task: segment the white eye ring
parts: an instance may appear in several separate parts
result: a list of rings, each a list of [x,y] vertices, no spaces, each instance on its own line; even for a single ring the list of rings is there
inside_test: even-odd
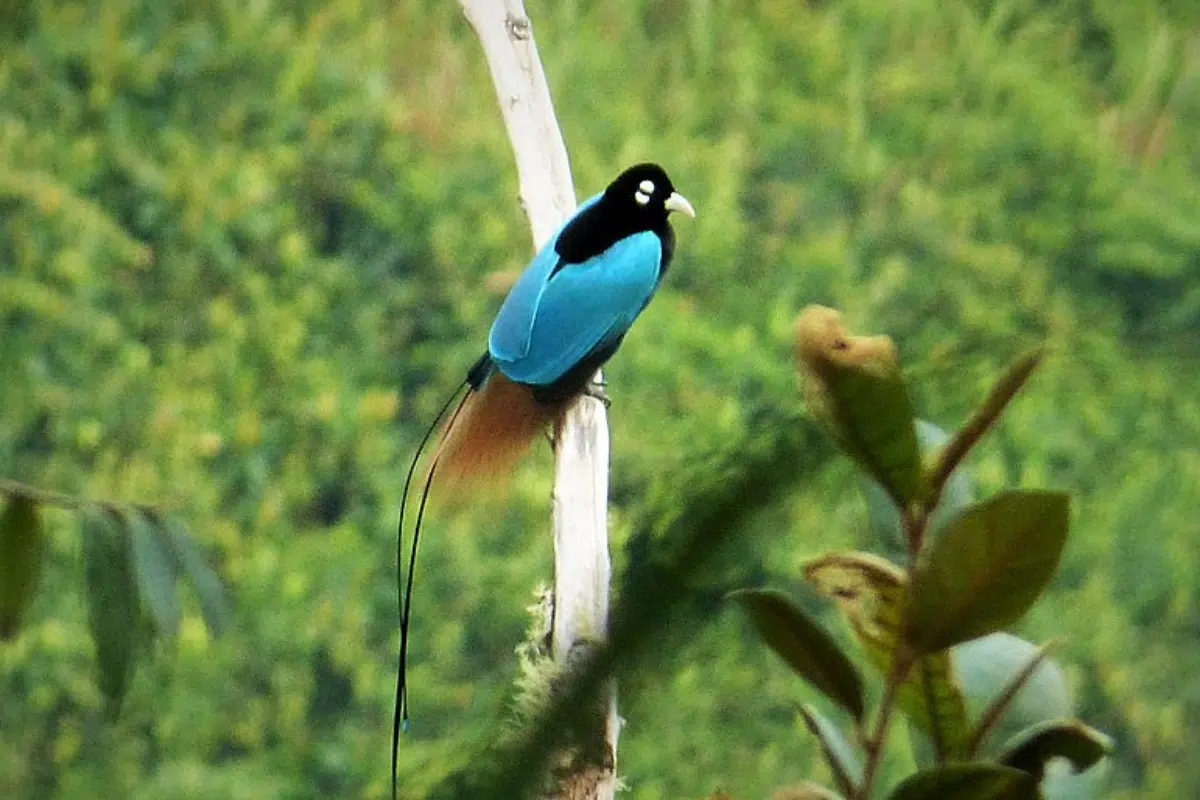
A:
[[[638,188],[640,193],[643,193],[647,195],[652,195],[655,191],[656,187],[653,181],[646,179],[641,181]]]
[[[635,199],[639,205],[645,206],[649,203],[650,195],[644,191],[643,192],[639,186],[639,190],[635,194]]]

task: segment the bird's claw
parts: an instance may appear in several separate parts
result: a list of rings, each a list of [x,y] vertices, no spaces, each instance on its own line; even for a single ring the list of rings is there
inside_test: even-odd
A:
[[[605,383],[593,381],[587,384],[583,391],[583,395],[590,397],[599,401],[604,405],[606,409],[611,407],[612,401],[605,391]]]

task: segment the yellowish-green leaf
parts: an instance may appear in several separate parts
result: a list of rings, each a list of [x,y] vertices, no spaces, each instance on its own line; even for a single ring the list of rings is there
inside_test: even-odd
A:
[[[901,629],[906,584],[903,572],[893,564],[874,555],[850,552],[827,554],[805,564],[806,577],[820,593],[838,605],[863,648],[868,660],[882,674],[888,673]],[[951,758],[961,754],[968,735],[966,711],[963,697],[953,678],[948,653],[933,653],[916,660],[898,691],[897,701],[901,709],[917,727],[929,737],[939,758]]]
[[[886,559],[868,553],[856,552],[831,552],[805,563],[804,569],[805,577],[822,595],[836,604],[846,618],[855,634],[868,652],[877,651],[886,654],[891,652],[901,631],[902,611],[906,589],[904,572]]]
[[[922,481],[922,466],[914,425],[912,408],[900,368],[897,350],[892,340],[885,336],[863,337],[849,335],[843,326],[838,311],[814,305],[805,308],[797,319],[795,347],[800,366],[805,376],[806,397],[813,413],[845,451],[884,488],[899,508],[907,507],[917,494]]]
[[[965,703],[960,687],[953,679],[949,654],[945,652],[924,655],[915,661],[911,671],[899,690],[897,701],[901,709],[919,730],[928,736],[938,760],[953,760],[964,755],[969,735],[969,729]]]

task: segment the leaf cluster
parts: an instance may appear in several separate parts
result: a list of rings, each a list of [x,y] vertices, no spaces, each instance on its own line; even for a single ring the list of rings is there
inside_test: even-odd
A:
[[[804,579],[840,611],[882,688],[873,720],[869,712],[865,677],[827,629],[782,592],[768,589],[742,589],[730,595],[742,605],[761,637],[793,670],[850,717],[850,740],[813,705],[800,709],[805,726],[818,739],[837,790],[824,795],[849,798],[1039,798],[1055,796],[1044,785],[1049,763],[1065,758],[1077,772],[1090,769],[1108,754],[1112,746],[1106,736],[1073,719],[1055,719],[1051,710],[1066,705],[1063,691],[1040,686],[1035,676],[1057,668],[1047,661],[1047,647],[1036,648],[1002,632],[1026,614],[1049,584],[1066,544],[1069,520],[1068,495],[1050,491],[1008,491],[974,503],[963,490],[945,491],[968,452],[994,424],[1042,359],[1039,349],[1016,358],[966,423],[951,437],[928,427],[921,438],[893,343],[885,337],[862,338],[848,334],[834,310],[815,306],[803,311],[796,324],[796,348],[811,412],[881,492],[870,497],[886,530],[885,544],[902,542],[908,554],[903,567],[872,553],[834,551],[811,559],[804,567]],[[880,796],[875,785],[894,712],[901,712],[929,745],[918,770]],[[990,754],[984,749],[1020,695],[1039,690],[1043,714]],[[974,719],[967,714],[968,698],[991,698]],[[1010,669],[981,670],[980,665],[1007,663]],[[941,444],[921,452],[920,438]],[[939,511],[945,516],[937,529],[931,525]]]
[[[15,638],[27,609],[34,601],[47,552],[42,517],[46,507],[65,509],[78,517],[83,559],[84,592],[96,658],[98,684],[106,700],[107,713],[115,718],[128,690],[138,654],[146,652],[156,639],[171,640],[178,632],[182,612],[178,586],[186,583],[195,594],[204,623],[213,635],[219,635],[230,624],[231,612],[226,588],[205,559],[189,531],[176,516],[150,506],[89,501],[43,491],[5,479],[0,484],[5,500],[0,517],[0,640]]]

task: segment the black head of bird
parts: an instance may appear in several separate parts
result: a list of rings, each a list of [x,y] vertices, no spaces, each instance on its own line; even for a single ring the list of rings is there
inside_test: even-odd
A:
[[[664,262],[669,262],[675,238],[667,217],[673,210],[695,218],[695,212],[689,201],[675,189],[663,167],[653,163],[643,163],[628,168],[612,181],[594,204],[582,209],[564,229],[553,247],[565,263],[581,263],[604,252],[619,240],[642,231],[653,231],[663,239],[665,254]]]
[[[641,230],[653,230],[665,220],[670,212],[677,211],[694,218],[695,213],[690,203],[676,191],[669,177],[661,167],[652,163],[644,163],[629,168],[619,175],[606,189],[601,202],[609,206],[615,215],[626,217]]]

